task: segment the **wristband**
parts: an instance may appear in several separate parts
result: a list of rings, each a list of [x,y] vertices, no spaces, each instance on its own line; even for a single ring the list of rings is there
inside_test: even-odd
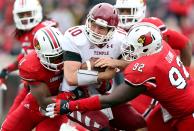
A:
[[[91,63],[88,59],[86,62],[87,68],[87,70],[91,70]]]
[[[69,102],[68,109],[71,111],[78,111],[76,110],[82,111],[86,111],[99,110],[103,107],[102,106],[100,102],[99,96],[95,96],[91,97],[83,99],[72,101]]]

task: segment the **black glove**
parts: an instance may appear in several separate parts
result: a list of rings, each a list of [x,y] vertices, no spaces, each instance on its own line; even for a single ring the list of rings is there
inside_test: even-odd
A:
[[[2,69],[0,73],[0,78],[5,79],[8,77],[8,73],[7,69]]]
[[[85,96],[84,92],[80,89],[78,88],[80,87],[76,88],[75,90],[71,91],[75,96],[75,100],[81,98],[85,97]]]

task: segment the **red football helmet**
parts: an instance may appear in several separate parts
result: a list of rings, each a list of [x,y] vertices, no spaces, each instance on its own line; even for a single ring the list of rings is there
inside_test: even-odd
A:
[[[118,14],[116,9],[111,4],[105,3],[101,3],[94,6],[89,13],[89,14],[86,21],[86,33],[88,38],[92,43],[97,44],[103,44],[108,42],[112,37],[112,35],[115,29],[118,24]],[[98,25],[103,27],[108,28],[108,33],[106,35],[102,35],[95,32],[91,30],[91,23],[93,22]]]

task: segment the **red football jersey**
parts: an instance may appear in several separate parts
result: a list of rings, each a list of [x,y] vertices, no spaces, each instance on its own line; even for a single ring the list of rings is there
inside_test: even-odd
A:
[[[57,95],[58,91],[58,90],[63,79],[63,71],[56,72],[52,71],[51,71],[47,69],[41,64],[39,59],[35,51],[33,51],[27,55],[22,59],[21,60],[19,64],[19,74],[22,79],[29,82],[29,84],[38,84],[35,82],[42,82],[48,85],[51,95]]]
[[[17,39],[21,44],[23,51],[24,54],[27,54],[34,49],[33,44],[33,39],[36,32],[38,30],[41,28],[49,26],[57,26],[57,23],[55,21],[51,20],[46,20],[39,23],[39,24],[35,26],[32,30],[28,31],[25,31],[24,34],[23,34],[19,37],[17,37]]]
[[[194,101],[193,103],[194,97],[194,82],[192,78],[191,78],[183,65],[180,60],[172,49],[163,40],[163,50],[158,53],[153,54],[148,56],[144,56],[136,60],[129,64],[129,65],[124,72],[126,82],[136,86],[144,84],[147,88],[146,94],[154,98],[160,102],[163,107],[167,109],[170,114],[175,117],[187,116],[188,115],[192,114],[194,111]]]

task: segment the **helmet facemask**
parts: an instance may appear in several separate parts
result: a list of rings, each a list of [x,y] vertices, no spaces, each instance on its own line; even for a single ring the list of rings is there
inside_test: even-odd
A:
[[[146,7],[145,3],[141,0],[117,0],[116,3],[115,7],[118,9],[119,15],[119,22],[118,26],[124,29],[128,29],[137,22],[141,21],[144,17],[145,18],[146,11]]]
[[[38,55],[40,59],[41,64],[46,68],[49,70],[54,71],[58,71],[62,70],[64,61],[63,60],[63,51],[61,48],[59,52],[59,50],[60,49],[57,49],[58,51],[54,51],[52,55],[51,54],[47,54],[39,53],[37,52]]]
[[[125,39],[122,45],[121,44],[121,49],[122,55],[124,60],[129,61],[133,61],[143,56],[147,56],[161,51],[162,47],[162,36],[160,30],[155,26],[149,23],[140,23],[142,24],[137,24],[130,29],[128,34]]]
[[[115,27],[113,26],[109,26],[105,23],[107,22],[100,19],[95,20],[93,19],[89,16],[86,21],[86,35],[89,40],[93,43],[97,45],[102,44],[103,44],[107,43],[111,38],[112,40],[113,31],[114,33]],[[92,22],[100,26],[108,28],[108,33],[106,35],[102,35],[97,33],[93,31],[92,32],[91,26]]]
[[[13,14],[14,18],[14,22],[15,22],[17,29],[24,30],[29,30],[36,26],[36,25],[42,21],[43,17],[42,11],[42,7],[41,6],[37,0],[26,0],[23,4],[23,6],[19,0],[16,0],[14,4]]]
[[[87,37],[89,41],[97,45],[105,45],[112,37],[116,27],[118,26],[118,13],[116,9],[111,4],[107,3],[100,3],[96,5],[90,10],[90,11],[86,21],[85,28],[85,32]]]

